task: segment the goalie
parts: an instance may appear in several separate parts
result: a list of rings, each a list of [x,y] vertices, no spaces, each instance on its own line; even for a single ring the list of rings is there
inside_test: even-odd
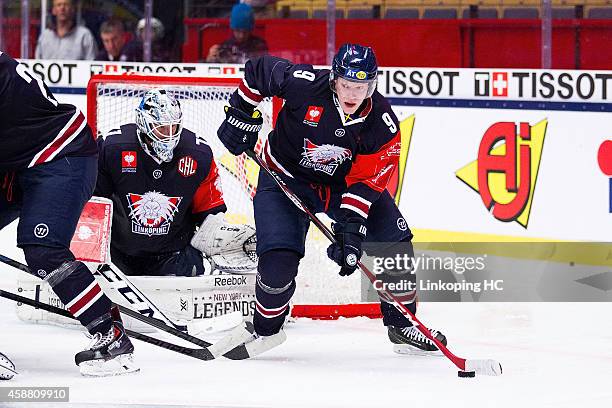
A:
[[[113,263],[127,275],[184,276],[198,276],[215,269],[223,272],[240,273],[254,270],[257,266],[255,229],[251,226],[227,224],[223,220],[225,208],[218,171],[210,147],[192,132],[181,125],[183,117],[179,101],[162,89],[154,89],[146,92],[136,110],[136,123],[124,125],[110,131],[98,140],[99,148],[98,177],[94,195],[108,198],[113,201],[114,210],[110,252]]]

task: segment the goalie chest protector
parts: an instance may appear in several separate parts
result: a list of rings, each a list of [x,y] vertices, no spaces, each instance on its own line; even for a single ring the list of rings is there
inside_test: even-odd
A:
[[[138,141],[136,124],[129,124],[109,132],[104,139],[99,140],[99,171],[95,195],[110,198],[114,206],[111,245],[126,254],[134,256],[148,256],[177,251],[188,245],[196,227],[201,221],[201,214],[224,205],[218,173],[210,147],[189,130],[183,129],[180,142],[175,149],[172,161],[159,163],[146,153]]]

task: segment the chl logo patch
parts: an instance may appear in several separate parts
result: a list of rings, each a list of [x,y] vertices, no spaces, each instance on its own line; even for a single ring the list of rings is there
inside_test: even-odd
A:
[[[43,223],[40,223],[35,226],[34,231],[34,235],[38,238],[43,238],[47,236],[49,231],[49,229],[47,225]]]
[[[160,179],[162,176],[163,175],[162,170],[158,169],[155,169],[152,174],[154,179]]]
[[[198,166],[196,161],[190,156],[185,156],[178,161],[178,170],[180,174],[184,177],[189,177],[195,174]]]
[[[304,118],[303,123],[313,127],[317,127],[323,113],[324,109],[323,107],[317,106],[309,106],[307,110],[306,114]]]
[[[135,173],[137,165],[137,151],[122,151],[122,173]]]

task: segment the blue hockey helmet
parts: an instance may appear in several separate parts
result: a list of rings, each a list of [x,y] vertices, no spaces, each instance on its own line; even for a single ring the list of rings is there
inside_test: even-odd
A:
[[[365,83],[369,84],[367,98],[372,95],[376,87],[376,82],[378,71],[378,67],[375,55],[371,48],[356,44],[347,44],[341,46],[334,57],[330,74],[330,86],[335,92],[335,79],[342,78],[352,82]]]

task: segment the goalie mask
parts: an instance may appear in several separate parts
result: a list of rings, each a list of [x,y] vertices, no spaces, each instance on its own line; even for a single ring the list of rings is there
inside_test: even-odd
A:
[[[336,79],[342,78],[350,82],[368,84],[366,98],[370,98],[376,88],[378,69],[376,58],[372,49],[367,47],[356,44],[345,44],[340,47],[338,52],[334,57],[330,74],[330,87],[335,93],[336,89]]]
[[[146,152],[164,162],[170,162],[173,157],[173,152],[180,140],[180,136],[182,129],[182,113],[179,102],[172,96],[162,89],[155,89],[146,92],[138,107],[136,109],[136,123],[139,133],[139,139],[142,146]]]

